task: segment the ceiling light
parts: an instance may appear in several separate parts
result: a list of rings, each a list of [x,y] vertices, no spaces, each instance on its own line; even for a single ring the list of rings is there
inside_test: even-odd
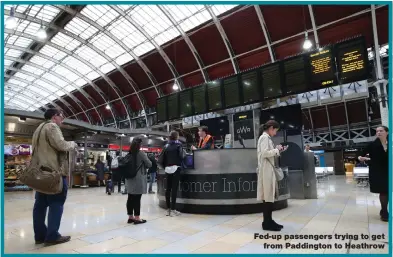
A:
[[[47,38],[47,34],[44,28],[41,26],[39,30],[37,32],[37,38],[41,40],[45,40]]]
[[[179,90],[179,87],[176,82],[175,82],[173,86],[173,90]]]
[[[5,24],[7,29],[12,29],[16,28],[17,24],[17,20],[14,16],[15,11],[15,7],[11,7],[10,14],[10,16],[6,19]]]
[[[312,43],[308,38],[308,33],[306,32],[305,36],[305,40],[303,44],[303,48],[306,50],[310,49],[312,47]]]
[[[20,122],[26,122],[26,118],[21,118],[20,116],[19,121]]]
[[[109,104],[107,104],[105,108],[108,110],[112,109],[111,108]]]

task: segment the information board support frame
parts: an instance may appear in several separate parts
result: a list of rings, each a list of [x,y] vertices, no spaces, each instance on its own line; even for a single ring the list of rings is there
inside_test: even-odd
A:
[[[308,5],[309,12],[311,20],[313,31],[316,47],[318,50],[320,46],[319,44],[319,40],[318,36],[317,31],[315,20],[315,17],[313,12],[312,5]]]
[[[385,79],[381,68],[380,51],[378,36],[376,18],[376,11],[375,5],[371,5],[371,14],[373,31],[374,41],[374,49],[375,53],[374,54],[377,66],[377,80]]]
[[[328,108],[327,106],[329,105],[325,105],[325,108],[327,117],[329,132],[330,137],[330,141],[333,141],[332,138],[331,126],[330,121]]]

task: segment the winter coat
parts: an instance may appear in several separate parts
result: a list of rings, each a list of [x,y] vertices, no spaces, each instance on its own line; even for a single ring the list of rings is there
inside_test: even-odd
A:
[[[275,162],[275,157],[278,157],[280,154],[279,150],[274,148],[273,142],[268,134],[264,132],[260,137],[258,141],[257,149],[258,161],[258,172],[257,195],[257,201],[273,202],[277,199],[278,195],[278,185],[275,174],[273,166]],[[270,160],[270,164],[268,160]]]
[[[150,161],[145,152],[141,151],[139,151],[137,157],[137,159],[136,164],[138,168],[142,163],[142,165],[137,174],[134,178],[128,179],[125,180],[126,189],[128,194],[146,194],[147,192],[147,171],[152,165],[151,161]]]

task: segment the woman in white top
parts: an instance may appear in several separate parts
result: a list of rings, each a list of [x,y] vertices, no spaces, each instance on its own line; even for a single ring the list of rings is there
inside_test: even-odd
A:
[[[257,201],[263,201],[264,207],[263,212],[264,220],[262,224],[263,230],[279,231],[284,227],[276,223],[272,218],[273,204],[278,195],[278,186],[274,170],[275,157],[279,157],[281,152],[286,150],[286,148],[280,145],[274,146],[271,137],[275,136],[279,128],[278,122],[271,120],[261,126],[260,130],[261,134],[258,141],[257,151],[258,157],[258,178]]]

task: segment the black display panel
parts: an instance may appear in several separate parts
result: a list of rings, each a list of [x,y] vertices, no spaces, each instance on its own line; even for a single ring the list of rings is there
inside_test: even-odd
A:
[[[355,39],[343,42],[336,44],[335,49],[336,61],[337,65],[337,69],[339,77],[339,81],[343,84],[354,82],[367,79],[369,74],[367,63],[368,59],[366,44],[364,38],[360,37]]]
[[[178,119],[179,117],[179,102],[178,93],[177,93],[175,94],[174,94],[167,96],[168,115],[168,120]]]
[[[216,110],[224,108],[223,107],[222,100],[222,96],[221,85],[220,81],[214,81],[206,84],[207,91],[208,97],[208,111],[212,111]]]
[[[167,97],[160,97],[162,98],[158,98],[156,104],[157,120],[158,122],[162,122],[167,121]]]
[[[334,57],[332,50],[329,46],[320,50],[313,52],[308,56],[311,72],[311,89],[316,89],[333,86],[337,85],[337,81]]]
[[[255,69],[255,71],[249,72],[241,75],[241,79],[243,96],[243,103],[245,104],[260,101],[260,95],[258,79],[258,73]]]
[[[285,94],[293,94],[308,91],[309,87],[307,79],[307,61],[305,55],[300,55],[283,61],[283,74],[285,85]]]
[[[270,109],[262,110],[261,115],[260,123],[263,124],[269,120],[273,120],[277,121],[280,125],[280,129],[291,130],[295,130],[299,131],[303,128],[302,119],[302,113],[300,104],[292,105],[281,107]]]
[[[200,126],[207,126],[209,134],[215,137],[219,137],[223,136],[223,137],[227,134],[229,134],[229,122],[227,117],[225,116],[226,117],[221,117],[204,120],[201,120],[200,122]]]
[[[179,112],[180,110],[179,116],[180,118],[192,116],[193,115],[192,104],[192,91],[190,90],[179,91]]]
[[[275,63],[261,68],[261,75],[262,81],[263,95],[264,99],[278,98],[278,97],[282,96],[282,80],[280,63]]]
[[[192,89],[193,99],[194,113],[195,115],[200,114],[206,113],[207,111],[206,91],[206,86],[204,85],[202,86],[195,87]]]
[[[223,80],[223,84],[225,100],[225,107],[228,108],[235,106],[237,106],[241,104],[240,99],[240,90],[237,76],[233,77],[227,78]]]

